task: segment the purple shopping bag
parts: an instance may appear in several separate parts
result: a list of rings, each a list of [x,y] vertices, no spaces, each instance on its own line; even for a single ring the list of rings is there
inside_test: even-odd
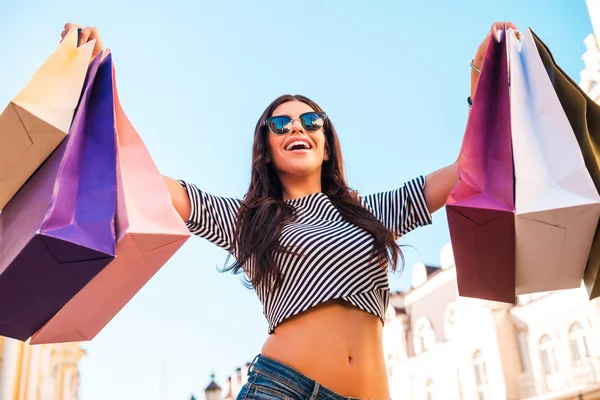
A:
[[[472,109],[459,157],[459,180],[447,200],[446,209],[455,260],[459,295],[467,297],[511,303],[516,301],[515,274],[515,226],[514,177],[512,149],[506,29],[502,30],[500,41],[492,36],[487,50]]]
[[[116,137],[112,85],[112,62],[110,54],[104,60],[100,54],[90,65],[83,92],[68,135],[64,141],[8,204],[0,215],[0,335],[25,341],[40,328],[115,257],[115,240],[114,221],[116,205]]]

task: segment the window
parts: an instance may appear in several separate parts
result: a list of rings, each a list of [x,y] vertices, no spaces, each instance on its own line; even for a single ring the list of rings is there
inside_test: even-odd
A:
[[[542,363],[543,371],[546,376],[554,375],[558,371],[558,367],[556,359],[554,347],[554,343],[548,335],[541,336],[539,343],[539,347],[540,355]]]
[[[484,354],[480,351],[476,351],[474,355],[472,361],[475,377],[475,381],[479,400],[489,400],[490,396],[486,366]]]
[[[415,326],[413,342],[415,354],[419,354],[430,349],[434,347],[435,343],[435,334],[430,322],[427,318],[423,317],[416,322]]]
[[[520,358],[523,372],[527,372],[531,369],[529,349],[527,338],[527,334],[524,330],[518,333],[518,345],[520,354]]]
[[[434,386],[432,381],[430,380],[429,380],[426,385],[426,399],[429,400],[433,400],[434,398]]]
[[[444,333],[446,340],[450,340],[454,338],[455,314],[455,303],[453,302],[446,307],[444,319]]]
[[[590,357],[587,341],[586,335],[586,331],[580,323],[576,322],[569,328],[569,339],[572,357],[573,361],[576,363],[588,358]]]

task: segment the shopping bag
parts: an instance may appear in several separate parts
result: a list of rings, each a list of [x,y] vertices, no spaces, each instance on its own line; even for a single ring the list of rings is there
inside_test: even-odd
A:
[[[521,45],[511,29],[508,35],[510,68],[511,124],[515,175],[516,283],[517,294],[524,294],[580,287],[591,246],[600,215],[600,197],[588,171],[573,131],[543,65],[530,30],[526,32]]]
[[[68,136],[10,202],[0,215],[0,319],[0,335],[25,340],[37,331],[115,257],[115,240],[114,217],[116,209],[116,145],[110,55],[102,63],[100,54],[90,66],[83,93]]]
[[[551,82],[577,139],[587,169],[597,189],[600,190],[600,105],[596,104],[560,67],[554,59],[549,49],[532,30],[532,36]],[[584,282],[590,299],[600,297],[600,230],[597,226],[585,269]]]
[[[117,234],[116,259],[104,269],[76,295],[31,338],[31,344],[83,341],[92,340],[174,254],[190,236],[189,230],[173,206],[170,195],[164,181],[143,142],[124,112],[118,98],[113,69],[113,87],[118,143],[118,161]]]
[[[95,43],[95,39],[77,48],[78,34],[77,29],[72,29],[54,52],[35,73],[20,93],[9,103],[0,116],[0,210],[2,210],[10,200],[38,168],[65,138],[69,130],[81,93]]]
[[[449,196],[446,205],[450,234],[455,257],[458,291],[460,296],[511,303],[515,302],[514,193],[513,187],[514,183],[511,144],[509,90],[506,44],[506,30],[502,29],[499,38],[491,36],[489,43],[459,156],[459,179]]]

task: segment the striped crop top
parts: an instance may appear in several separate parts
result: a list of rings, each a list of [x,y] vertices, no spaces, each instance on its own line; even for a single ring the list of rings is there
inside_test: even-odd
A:
[[[296,209],[296,219],[284,227],[280,239],[281,246],[299,248],[301,254],[275,254],[275,261],[280,264],[283,279],[280,287],[275,290],[257,288],[256,293],[263,306],[263,312],[269,324],[269,333],[273,333],[275,328],[284,320],[330,299],[343,299],[362,310],[375,315],[384,323],[389,297],[389,285],[387,271],[381,267],[372,253],[374,239],[369,233],[343,219],[326,194],[318,192],[297,199],[285,200]],[[425,178],[420,176],[396,190],[374,194],[364,197],[359,196],[359,201],[381,221],[385,227],[399,237],[420,226],[427,225],[432,222],[426,203],[424,192]],[[191,233],[204,238],[228,251],[232,246],[237,214],[241,204],[241,200],[213,196],[184,181],[179,181],[185,188],[191,200],[191,214],[187,224]]]

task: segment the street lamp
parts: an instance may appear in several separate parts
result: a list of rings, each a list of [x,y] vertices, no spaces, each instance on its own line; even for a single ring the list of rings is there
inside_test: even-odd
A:
[[[206,400],[221,400],[221,387],[214,381],[215,377],[214,371],[211,375],[211,381],[207,387],[205,388],[205,392]]]

